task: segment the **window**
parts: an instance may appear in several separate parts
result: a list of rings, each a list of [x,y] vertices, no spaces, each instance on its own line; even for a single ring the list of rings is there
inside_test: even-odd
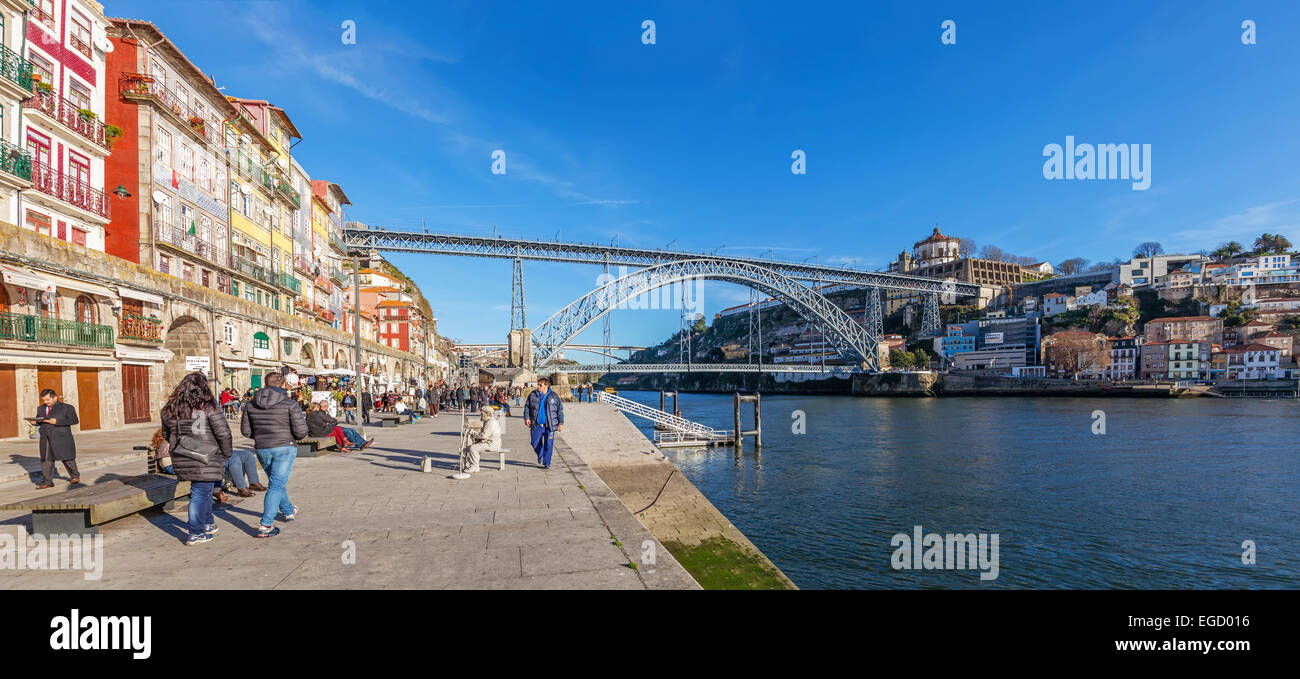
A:
[[[89,163],[88,159],[75,153],[70,151],[68,160],[69,166],[69,170],[68,174],[75,180],[88,185],[90,183],[89,176]]]
[[[211,287],[211,271],[204,269],[201,273],[201,285],[205,288]]]
[[[27,133],[28,137],[27,142],[28,150],[32,153],[34,162],[46,168],[51,167],[50,156],[50,143],[49,138],[38,134],[29,128]]]
[[[211,193],[213,189],[211,181],[211,168],[208,160],[205,158],[200,160],[198,171],[198,181],[200,189],[207,193]]]
[[[195,161],[193,148],[187,144],[182,146],[180,166],[178,168],[182,175],[192,182],[195,178],[194,170]]]
[[[171,134],[159,126],[156,139],[157,151],[154,158],[159,161],[165,166],[170,167],[172,163],[171,148],[172,150],[171,138]]]
[[[231,280],[230,283],[230,289],[229,291],[231,295],[237,298],[240,296],[240,285],[239,281]]]
[[[170,257],[166,255],[159,255],[159,271],[166,274],[170,274],[171,270],[170,261]]]
[[[68,97],[78,109],[91,109],[91,98],[89,89],[77,81],[71,79],[69,82]]]
[[[77,298],[75,305],[76,314],[75,321],[85,324],[95,324],[96,310],[95,304],[91,298],[85,295],[82,295]]]
[[[87,231],[83,230],[79,228],[73,227],[72,232],[72,242],[77,245],[86,246],[87,235]]]
[[[194,280],[195,269],[192,263],[184,262],[183,265],[183,273],[182,277],[185,282],[193,282]]]
[[[37,0],[34,10],[35,18],[42,23],[52,28],[54,25],[54,0]]]
[[[214,172],[213,193],[218,202],[225,203],[227,198],[221,189],[226,186],[226,176],[224,168],[220,163],[217,163]]]
[[[91,37],[89,22],[75,11],[69,12],[69,41],[74,50],[82,54],[87,58],[91,57],[90,43]]]
[[[53,67],[49,62],[29,51],[28,59],[32,66],[33,75],[43,82],[52,85],[54,84]]]
[[[27,210],[25,220],[28,227],[40,234],[51,236],[51,218],[47,215],[30,210]]]
[[[227,294],[231,294],[231,281],[228,275],[218,274],[217,281],[218,290],[223,293]]]
[[[269,337],[266,333],[258,331],[260,332],[255,333],[253,340],[253,349],[269,349]]]

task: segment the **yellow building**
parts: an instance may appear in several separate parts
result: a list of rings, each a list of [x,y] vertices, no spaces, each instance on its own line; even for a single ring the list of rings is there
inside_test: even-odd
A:
[[[304,283],[313,278],[312,263],[307,253],[294,252],[294,212],[302,208],[300,192],[293,187],[289,174],[292,139],[301,139],[300,133],[284,111],[266,101],[231,97],[230,101],[241,110],[240,120],[243,127],[250,128],[257,134],[244,133],[257,142],[246,160],[255,162],[241,178],[250,188],[250,195],[254,196],[253,215],[234,225],[235,232],[239,234],[242,225],[259,235],[257,242],[266,248],[265,256],[269,266],[269,279],[279,293],[295,296],[298,306],[307,298]],[[287,299],[283,309],[291,310],[296,306]]]
[[[239,286],[232,286],[232,294],[275,309],[292,310],[291,296],[298,294],[301,285],[278,274],[283,272],[278,263],[280,252],[272,233],[279,223],[274,218],[274,185],[265,169],[269,156],[270,143],[257,128],[251,112],[232,99],[240,114],[226,122],[225,130],[229,158],[231,247]]]

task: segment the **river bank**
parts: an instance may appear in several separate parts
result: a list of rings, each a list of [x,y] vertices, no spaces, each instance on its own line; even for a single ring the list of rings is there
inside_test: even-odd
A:
[[[725,516],[618,410],[604,403],[571,403],[566,406],[566,428],[557,438],[557,444],[564,444],[580,458],[672,555],[704,589],[795,589],[793,582],[778,568]],[[638,567],[653,568],[653,561],[662,558],[644,545],[633,544],[625,548],[632,554],[640,553],[642,562]]]

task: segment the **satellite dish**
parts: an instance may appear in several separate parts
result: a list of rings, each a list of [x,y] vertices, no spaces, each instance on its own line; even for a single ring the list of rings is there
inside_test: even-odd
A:
[[[166,204],[166,203],[169,198],[169,196],[163,192],[156,190],[152,193],[153,201],[160,205]]]
[[[245,184],[240,184],[240,190],[243,194],[247,195],[251,193],[251,188]]]
[[[105,53],[109,53],[113,51],[114,47],[111,41],[105,36],[99,36],[93,41],[96,47]]]

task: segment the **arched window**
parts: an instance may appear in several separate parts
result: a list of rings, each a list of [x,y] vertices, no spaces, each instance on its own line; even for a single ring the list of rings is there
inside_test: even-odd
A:
[[[95,324],[96,314],[96,306],[93,300],[88,296],[82,295],[77,298],[75,305],[76,314],[75,321],[85,324]]]
[[[269,349],[269,337],[266,333],[258,331],[260,332],[255,333],[253,337],[253,345],[254,349]]]
[[[232,322],[225,322],[223,330],[223,338],[226,343],[233,346],[237,340],[237,332],[235,326]]]

